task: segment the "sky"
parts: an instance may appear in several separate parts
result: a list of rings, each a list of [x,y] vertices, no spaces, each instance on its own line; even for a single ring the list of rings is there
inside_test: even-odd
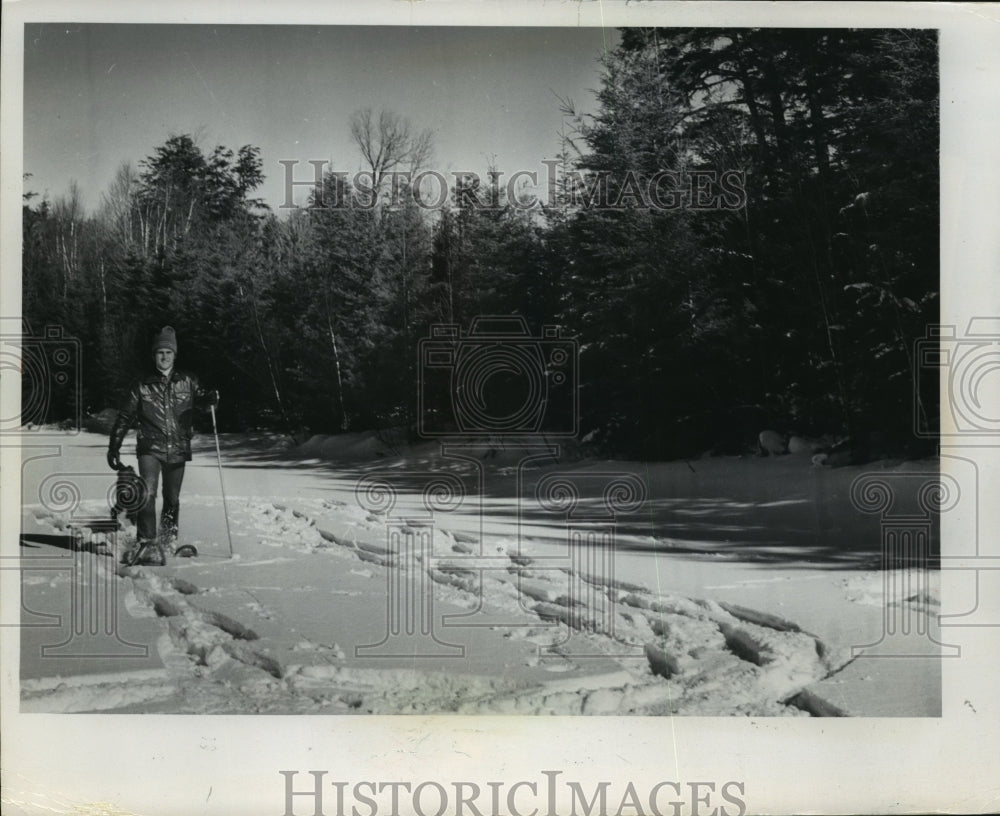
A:
[[[217,143],[235,149],[247,143],[260,147],[266,180],[258,192],[276,211],[285,200],[285,168],[277,162],[298,160],[295,181],[312,178],[311,160],[332,160],[334,169],[351,173],[361,168],[361,158],[349,138],[349,116],[358,109],[391,110],[408,118],[415,129],[431,128],[436,149],[430,167],[446,175],[463,170],[484,174],[491,161],[508,177],[517,170],[536,170],[544,178],[543,160],[555,158],[563,119],[559,98],[571,99],[579,110],[594,111],[603,53],[618,41],[615,31],[598,28],[428,28],[377,26],[281,26],[104,24],[30,24],[25,27],[24,124],[24,172],[32,174],[25,188],[53,199],[66,193],[71,179],[78,183],[86,210],[93,211],[123,160],[137,164],[174,134],[190,133],[207,154]],[[306,187],[295,187],[295,200],[305,202]]]

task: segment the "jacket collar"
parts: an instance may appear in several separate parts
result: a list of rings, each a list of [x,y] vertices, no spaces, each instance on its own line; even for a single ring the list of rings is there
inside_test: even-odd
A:
[[[162,383],[166,380],[159,371],[153,371],[145,376],[142,381],[145,384],[158,384]],[[174,383],[184,378],[186,374],[175,367],[172,370],[169,377],[166,381]]]

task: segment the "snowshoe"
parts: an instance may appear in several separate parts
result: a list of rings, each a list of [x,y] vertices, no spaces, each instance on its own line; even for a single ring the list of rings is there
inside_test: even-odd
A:
[[[146,565],[151,566],[164,566],[166,562],[166,555],[160,541],[155,539],[138,542],[134,548],[126,552],[121,562],[126,566]]]
[[[193,544],[183,544],[175,547],[173,540],[152,539],[147,541],[140,542],[123,556],[122,563],[126,566],[148,565],[153,566],[164,566],[167,562],[167,555],[182,558],[198,557],[198,549]]]
[[[173,557],[189,558],[198,556],[197,548],[191,544],[182,544],[178,545],[178,535],[175,527],[162,532],[160,537],[164,544],[163,548],[166,554]]]

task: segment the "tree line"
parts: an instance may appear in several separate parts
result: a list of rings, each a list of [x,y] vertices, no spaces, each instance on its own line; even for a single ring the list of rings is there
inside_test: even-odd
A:
[[[84,212],[76,185],[52,202],[24,193],[23,314],[33,329],[59,324],[82,345],[82,393],[51,402],[49,421],[67,413],[72,396],[93,413],[116,403],[129,380],[149,362],[148,338],[166,322],[179,330],[180,360],[225,394],[220,421],[230,429],[268,427],[298,434],[415,426],[420,373],[418,345],[436,323],[468,325],[478,315],[521,315],[534,332],[549,324],[577,341],[581,435],[611,455],[661,458],[743,449],[765,426],[804,434],[879,435],[901,450],[911,443],[914,414],[931,423],[937,412],[934,372],[918,374],[913,348],[938,315],[938,43],[934,31],[931,30],[624,29],[618,47],[605,55],[595,114],[583,115],[563,99],[554,189],[530,209],[479,178],[455,178],[444,206],[431,208],[408,183],[433,161],[433,136],[392,111],[356,111],[347,124],[358,153],[340,161],[365,166],[366,189],[329,166],[304,206],[280,217],[255,195],[265,175],[258,147],[202,149],[189,134],[173,135],[136,166],[124,162],[93,213]],[[722,171],[741,181],[737,206],[652,206],[637,191],[680,179],[668,195],[684,195],[684,180]]]

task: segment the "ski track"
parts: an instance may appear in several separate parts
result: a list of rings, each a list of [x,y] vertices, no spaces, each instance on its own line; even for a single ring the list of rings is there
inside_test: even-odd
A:
[[[839,671],[849,661],[791,621],[734,605],[651,593],[647,588],[544,565],[520,551],[516,539],[487,536],[479,552],[507,554],[507,569],[498,569],[496,556],[476,558],[477,536],[436,529],[433,564],[419,565],[434,583],[435,599],[473,610],[482,603],[498,612],[525,616],[526,626],[504,628],[501,636],[535,646],[531,664],[546,669],[553,680],[542,682],[425,669],[369,668],[345,662],[343,647],[300,639],[292,649],[293,659],[278,660],[256,630],[254,620],[273,621],[280,616],[255,594],[265,590],[297,591],[295,587],[241,586],[246,598],[244,620],[213,610],[203,601],[221,591],[151,567],[116,567],[126,589],[126,607],[134,616],[157,616],[165,627],[156,647],[166,668],[138,678],[121,675],[26,681],[22,684],[22,708],[27,711],[96,711],[203,713],[456,713],[807,716],[839,713],[812,703],[806,687]],[[232,532],[280,551],[275,557],[235,560],[230,569],[290,561],[307,553],[349,560],[352,576],[385,582],[384,570],[397,568],[384,541],[384,521],[357,508],[325,500],[236,497],[230,500]],[[619,669],[569,678],[559,676],[586,661],[581,652],[612,660]],[[566,591],[573,579],[586,587],[599,612],[585,610]],[[37,520],[63,530],[66,520],[34,511]],[[174,572],[186,572],[196,561],[170,563]],[[103,569],[113,568],[113,559],[94,554]],[[606,632],[613,615],[614,638]],[[622,650],[641,656],[621,659]],[[565,645],[571,631],[573,650]]]

